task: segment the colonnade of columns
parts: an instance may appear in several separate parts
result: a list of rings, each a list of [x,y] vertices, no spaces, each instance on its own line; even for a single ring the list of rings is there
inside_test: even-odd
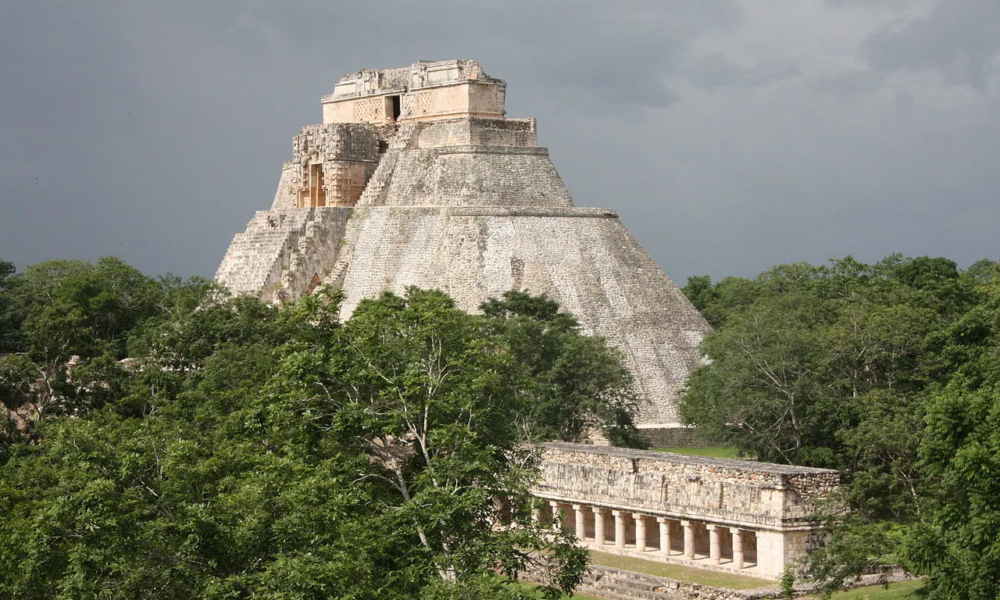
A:
[[[756,534],[751,530],[691,520],[678,519],[620,510],[610,510],[602,507],[549,501],[556,526],[569,528],[581,542],[597,547],[613,545],[617,549],[628,548],[640,553],[650,553],[663,558],[672,556],[688,560],[707,560],[712,564],[724,564],[735,569],[742,569],[749,563],[756,563]],[[613,530],[608,518],[609,514],[614,519]],[[704,535],[707,530],[707,545]]]

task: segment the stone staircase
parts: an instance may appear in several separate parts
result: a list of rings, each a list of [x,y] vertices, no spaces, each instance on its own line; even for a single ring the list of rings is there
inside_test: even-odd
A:
[[[333,266],[342,243],[342,238],[351,209],[341,207],[313,208],[313,213],[297,236],[294,236],[294,243],[290,251],[283,254],[280,280],[283,299],[293,299],[309,293],[314,276],[321,280]]]
[[[400,151],[408,149],[412,147],[421,128],[421,123],[408,123],[401,126],[395,137],[394,137],[361,195],[357,204],[359,206],[376,206],[384,203],[386,189],[392,177]]]
[[[277,284],[281,269],[286,268],[292,251],[313,215],[315,209],[277,211],[258,211],[248,225],[246,231],[235,236],[215,277],[235,293],[248,293],[259,295],[268,287]]]

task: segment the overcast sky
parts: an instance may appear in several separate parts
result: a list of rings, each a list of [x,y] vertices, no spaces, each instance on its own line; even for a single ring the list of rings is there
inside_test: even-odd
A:
[[[680,284],[691,274],[751,276],[774,264],[846,256],[872,262],[892,252],[949,257],[965,266],[982,257],[999,258],[996,231],[1000,214],[1000,0],[603,0],[405,1],[141,0],[4,0],[0,5],[0,257],[22,266],[48,259],[117,255],[150,274],[213,275],[233,235],[273,199],[282,162],[291,159],[291,138],[304,125],[322,121],[319,100],[345,72],[409,65],[419,59],[473,58],[490,74],[507,80],[508,116],[539,118],[539,137],[580,206],[612,207],[663,268]]]

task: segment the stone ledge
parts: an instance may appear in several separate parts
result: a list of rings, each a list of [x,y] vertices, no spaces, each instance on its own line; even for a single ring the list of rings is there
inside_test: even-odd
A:
[[[549,448],[566,452],[612,456],[634,459],[642,459],[661,462],[677,463],[711,467],[722,467],[740,470],[756,471],[765,473],[783,475],[818,474],[840,474],[836,470],[786,465],[743,460],[684,455],[671,453],[606,446],[600,446],[562,442],[547,442],[538,444],[541,448]]]
[[[533,207],[529,208],[515,207],[486,207],[462,207],[446,208],[449,216],[473,216],[530,217],[595,218],[610,218],[617,219],[618,215],[615,211],[603,208],[571,208],[555,207],[551,208]]]
[[[548,148],[531,146],[532,147],[516,146],[445,146],[447,147],[429,148],[423,148],[418,151],[432,153],[439,155],[462,154],[513,154],[549,156]]]

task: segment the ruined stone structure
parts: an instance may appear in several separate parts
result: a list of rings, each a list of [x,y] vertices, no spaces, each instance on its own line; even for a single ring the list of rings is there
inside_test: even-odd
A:
[[[577,317],[586,333],[604,336],[622,352],[646,403],[639,417],[640,426],[657,432],[661,444],[681,429],[676,394],[693,369],[703,362],[697,347],[710,327],[608,208],[577,208],[544,149],[538,146],[535,119],[506,119],[504,105],[506,82],[487,76],[476,62],[454,61],[420,62],[403,69],[365,70],[346,76],[322,102],[323,124],[306,126],[293,140],[292,161],[284,165],[271,209],[257,212],[244,233],[236,235],[215,277],[234,291],[281,303],[312,292],[320,283],[341,287],[346,294],[341,317],[347,319],[362,299],[375,297],[385,290],[401,293],[409,286],[442,289],[464,310],[475,312],[483,301],[513,289],[548,295]],[[775,579],[816,541],[809,513],[838,484],[837,472],[571,444],[545,444],[541,481],[534,492],[587,545],[603,551]]]
[[[566,443],[542,443],[541,480],[532,493],[547,502],[546,516],[554,516],[587,547],[609,553],[738,573],[766,579],[778,580],[785,568],[823,541],[811,517],[839,484],[839,472],[830,470]]]
[[[345,289],[342,317],[347,318],[361,300],[388,290],[401,294],[408,285],[441,289],[452,296],[462,310],[475,311],[482,301],[513,289],[549,295],[580,320],[585,333],[604,336],[622,351],[646,403],[639,417],[642,428],[679,428],[676,399],[680,386],[703,359],[697,348],[710,326],[608,208],[577,208],[544,149],[538,146],[534,119],[506,119],[504,105],[506,82],[487,76],[475,61],[420,62],[403,69],[365,70],[343,77],[332,94],[322,98],[323,124],[306,126],[294,140],[292,162],[285,164],[271,209],[258,212],[245,231],[235,237],[217,273],[217,279],[237,293],[249,293],[274,301],[298,298],[323,282]]]

